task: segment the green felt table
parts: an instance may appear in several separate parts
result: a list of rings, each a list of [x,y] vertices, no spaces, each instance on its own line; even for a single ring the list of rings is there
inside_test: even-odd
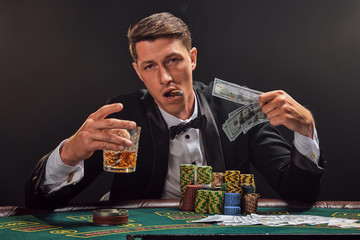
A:
[[[192,212],[180,211],[176,208],[144,208],[140,209],[129,209],[129,221],[127,225],[103,226],[94,225],[92,221],[92,211],[78,211],[27,215],[7,217],[0,218],[0,239],[34,239],[38,240],[43,239],[136,239],[137,237],[145,239],[148,236],[159,237],[163,236],[163,239],[170,239],[175,235],[177,239],[186,236],[190,239],[202,236],[206,239],[214,239],[217,237],[240,239],[239,236],[254,236],[259,240],[262,235],[266,237],[277,236],[278,240],[282,236],[286,236],[285,240],[292,236],[297,236],[301,235],[303,237],[317,235],[320,237],[325,235],[354,237],[354,239],[360,239],[360,228],[350,229],[344,229],[336,227],[329,227],[326,225],[317,225],[315,226],[307,225],[271,227],[259,225],[249,226],[221,226],[214,224],[192,223],[193,220],[204,218],[208,214],[199,214]],[[360,209],[346,209],[324,208],[300,209],[278,208],[258,208],[258,214],[302,214],[324,216],[329,216],[343,218],[360,219]]]

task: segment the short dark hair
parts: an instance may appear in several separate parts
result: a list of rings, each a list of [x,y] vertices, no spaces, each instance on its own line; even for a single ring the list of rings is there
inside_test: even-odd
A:
[[[143,41],[153,41],[159,38],[175,38],[180,39],[189,52],[191,48],[191,34],[187,26],[181,19],[176,17],[173,14],[166,12],[151,15],[143,19],[134,25],[129,27],[127,36],[129,40],[129,48],[132,58],[136,62],[138,57],[136,51],[136,43]]]

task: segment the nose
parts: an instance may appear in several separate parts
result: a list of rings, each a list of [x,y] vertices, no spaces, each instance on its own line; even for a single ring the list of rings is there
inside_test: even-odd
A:
[[[159,69],[159,73],[160,77],[159,75],[160,82],[161,84],[165,84],[165,85],[172,81],[173,81],[173,80],[170,73],[169,73],[168,69],[165,68],[167,67],[161,66]]]

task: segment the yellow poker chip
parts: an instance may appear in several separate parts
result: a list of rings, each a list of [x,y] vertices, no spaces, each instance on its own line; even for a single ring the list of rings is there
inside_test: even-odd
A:
[[[252,174],[241,174],[241,183],[254,183],[254,175]]]
[[[210,166],[198,166],[196,170],[197,176],[196,180],[196,184],[211,184],[212,176],[212,167]]]
[[[192,164],[181,164],[180,167],[180,198],[179,207],[182,208],[183,202],[183,198],[185,191],[187,185],[192,185],[194,184],[195,176],[195,166]]]
[[[209,194],[210,190],[197,190],[195,201],[195,212],[198,213],[208,213],[208,212]]]
[[[241,172],[238,170],[227,170],[225,173],[225,175],[224,179],[226,183],[238,183],[240,182],[240,178]]]
[[[224,196],[224,192],[222,191],[210,191],[209,196],[208,213],[213,214],[222,214],[223,212]]]

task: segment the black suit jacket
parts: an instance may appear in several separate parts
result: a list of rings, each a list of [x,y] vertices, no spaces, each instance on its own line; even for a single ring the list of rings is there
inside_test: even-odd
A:
[[[271,186],[282,198],[308,202],[315,201],[320,190],[321,177],[324,171],[321,158],[318,166],[301,154],[284,140],[278,131],[268,123],[257,125],[245,134],[241,134],[235,141],[230,142],[222,129],[222,125],[228,117],[228,113],[240,107],[240,105],[212,96],[212,83],[208,86],[198,82],[194,82],[194,88],[199,105],[199,113],[207,116],[207,125],[205,130],[200,130],[204,144],[205,159],[215,172],[238,169],[243,173],[249,173],[250,162],[259,171]],[[155,102],[147,90],[140,90],[134,93],[110,99],[109,103],[121,102],[125,107],[122,111],[111,116],[120,119],[132,120],[142,127],[136,172],[128,174],[114,174],[110,198],[112,200],[160,198],[164,185],[168,167],[169,145],[170,138],[168,128]],[[96,151],[92,157],[85,161],[85,176],[79,183],[65,187],[47,196],[40,191],[39,184],[44,175],[45,167],[48,155],[44,156],[38,163],[32,176],[26,186],[26,204],[31,207],[52,208],[63,206],[78,193],[92,182],[102,171],[102,151]]]

